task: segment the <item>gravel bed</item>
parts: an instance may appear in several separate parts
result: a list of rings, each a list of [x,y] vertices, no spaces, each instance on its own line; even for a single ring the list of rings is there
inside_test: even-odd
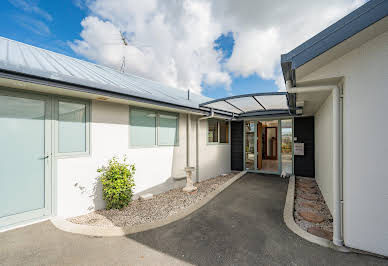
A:
[[[100,210],[84,215],[67,219],[69,221],[78,224],[83,224],[106,227],[115,226],[121,227],[149,223],[167,218],[167,217],[177,213],[202,200],[210,193],[240,172],[231,172],[231,173],[206,180],[195,184],[198,189],[196,191],[188,193],[182,191],[182,188],[173,189],[169,191],[156,195],[151,199],[145,201],[137,200],[132,201],[128,206],[120,210],[115,209],[107,210]]]
[[[333,220],[332,216],[327,206],[320,190],[317,184],[314,179],[314,187],[317,191],[316,195],[318,196],[318,200],[314,201],[307,200],[300,197],[303,192],[298,184],[299,181],[305,179],[311,180],[311,178],[296,177],[296,181],[295,192],[295,200],[294,215],[295,221],[303,230],[307,231],[308,228],[313,227],[318,227],[324,230],[333,233],[333,223],[332,225]],[[316,213],[324,217],[324,221],[317,224],[304,220],[299,214],[300,211],[306,211]],[[320,210],[316,210],[312,208],[307,208],[301,205],[304,202],[311,202],[316,204],[320,206]]]

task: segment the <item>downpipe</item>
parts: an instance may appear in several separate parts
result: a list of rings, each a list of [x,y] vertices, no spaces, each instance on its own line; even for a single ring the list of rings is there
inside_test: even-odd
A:
[[[214,112],[211,108],[210,115],[203,117],[201,117],[197,119],[196,128],[196,182],[199,182],[199,131],[200,121],[212,118],[214,117]]]
[[[309,87],[291,87],[292,82],[286,81],[287,93],[296,93],[315,92],[329,90],[327,91],[332,91],[333,103],[333,177],[333,203],[334,201],[333,210],[333,243],[337,246],[344,246],[343,235],[343,223],[342,221],[343,217],[342,206],[343,202],[342,197],[342,181],[343,177],[342,172],[342,126],[343,122],[341,118],[342,114],[342,102],[340,88],[336,85],[311,86]]]

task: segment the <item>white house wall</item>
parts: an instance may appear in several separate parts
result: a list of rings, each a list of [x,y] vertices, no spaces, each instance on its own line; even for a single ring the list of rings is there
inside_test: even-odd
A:
[[[320,189],[329,208],[332,213],[333,211],[333,164],[332,160],[333,156],[333,120],[333,98],[331,93],[325,101],[321,106],[315,115],[314,123],[315,141],[315,177]]]
[[[101,186],[97,181],[98,174],[96,170],[114,156],[122,157],[127,154],[128,162],[136,164],[135,185],[135,193],[149,192],[158,193],[177,187],[182,187],[186,180],[176,181],[172,178],[185,176],[184,168],[186,164],[186,122],[187,114],[180,114],[179,125],[179,145],[172,147],[138,148],[129,148],[129,105],[97,101],[93,101],[91,105],[91,135],[90,156],[62,158],[56,159],[57,189],[57,215],[65,217],[80,215],[104,207],[102,196]],[[220,174],[230,172],[230,145],[207,145],[206,140],[207,120],[201,122],[200,133],[200,179],[214,177]],[[191,134],[191,165],[195,167],[196,153],[196,116],[192,115]]]
[[[343,167],[344,227],[344,241],[347,246],[388,256],[388,214],[387,210],[388,202],[388,186],[387,161],[388,143],[387,139],[388,125],[387,121],[388,77],[388,32],[386,32],[303,78],[303,80],[316,80],[344,76],[343,153],[344,158]]]
[[[207,144],[207,127],[208,120],[201,120],[199,128],[199,179],[204,180],[222,174],[227,173],[231,171],[231,149],[230,140],[228,144]],[[230,133],[229,135],[229,141],[230,139]]]

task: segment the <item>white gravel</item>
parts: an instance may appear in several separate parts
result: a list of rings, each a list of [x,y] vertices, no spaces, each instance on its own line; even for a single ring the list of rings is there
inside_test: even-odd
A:
[[[137,200],[133,201],[126,207],[120,210],[115,209],[107,210],[100,210],[84,215],[67,219],[69,221],[78,224],[83,224],[106,227],[115,226],[124,227],[153,222],[159,220],[164,219],[185,209],[204,198],[210,193],[237,174],[239,172],[233,172],[224,176],[220,176],[203,181],[195,184],[198,189],[192,193],[183,192],[181,188],[175,189],[156,195],[151,199],[144,201]]]
[[[319,227],[329,232],[333,232],[333,224],[332,226],[333,219],[319,188],[317,184],[314,179],[314,187],[317,191],[318,199],[317,201],[310,201],[302,198],[299,196],[303,193],[298,185],[299,180],[304,179],[303,177],[296,177],[295,196],[295,202],[294,213],[295,221],[303,230],[307,231],[308,228],[313,227]],[[309,222],[303,219],[298,213],[300,211],[307,211],[319,214],[324,217],[325,220],[321,223],[317,224]],[[315,210],[311,208],[306,208],[302,206],[302,202],[313,202],[322,208],[319,210]],[[305,178],[310,180],[312,178]]]

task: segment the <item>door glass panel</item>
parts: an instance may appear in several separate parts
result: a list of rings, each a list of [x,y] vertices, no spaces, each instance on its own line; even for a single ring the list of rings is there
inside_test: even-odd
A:
[[[255,133],[254,135],[255,129],[255,123],[253,122],[247,121],[249,122],[245,122],[245,168],[250,170],[254,170],[255,168],[254,164],[255,158],[255,143],[254,139]]]
[[[44,208],[45,202],[44,194],[45,182],[45,160],[43,159],[45,155],[44,147],[45,133],[45,101],[39,100],[5,96],[0,95],[0,178],[1,182],[0,191],[0,218],[11,215]]]
[[[292,125],[292,121],[293,120],[290,119],[286,120],[282,120],[281,123],[281,142],[282,140],[281,149],[281,156],[282,170],[288,172],[286,173],[292,174]]]
[[[275,173],[279,171],[278,140],[278,120],[273,120],[271,121],[259,121],[258,125],[260,125],[260,129],[258,135],[258,151],[258,169],[267,172]]]

